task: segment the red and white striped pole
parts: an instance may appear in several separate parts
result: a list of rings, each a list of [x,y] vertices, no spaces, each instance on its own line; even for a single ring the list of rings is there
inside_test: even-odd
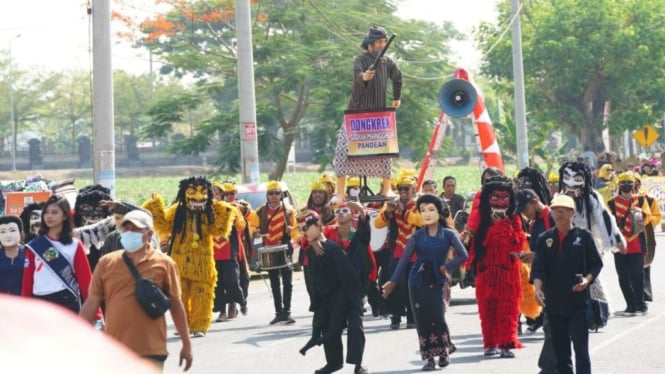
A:
[[[483,96],[477,88],[477,99],[476,104],[473,110],[473,119],[476,125],[476,130],[477,140],[485,161],[486,167],[493,167],[499,169],[505,173],[505,169],[500,150],[488,111],[485,105]],[[453,78],[466,80],[475,87],[474,83],[465,69],[461,68],[456,68]]]

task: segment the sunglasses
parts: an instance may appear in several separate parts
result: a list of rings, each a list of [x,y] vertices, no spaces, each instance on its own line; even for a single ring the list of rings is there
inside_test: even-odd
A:
[[[347,207],[345,207],[343,208],[335,209],[334,214],[337,215],[348,214],[352,211]]]
[[[275,195],[281,195],[281,191],[269,191],[268,190],[267,195],[277,196]]]
[[[407,187],[398,187],[397,190],[401,192],[408,192],[412,190],[413,189],[409,186],[405,186]]]

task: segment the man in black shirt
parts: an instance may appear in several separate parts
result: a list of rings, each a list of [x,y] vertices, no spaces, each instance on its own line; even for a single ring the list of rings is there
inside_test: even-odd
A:
[[[516,213],[521,215],[527,219],[528,224],[529,240],[529,244],[532,251],[526,251],[520,252],[520,259],[527,263],[532,263],[534,258],[537,241],[540,235],[554,227],[555,225],[549,206],[543,204],[536,192],[531,189],[525,188],[516,191]],[[541,314],[527,330],[535,333],[539,327],[543,326],[544,339],[539,358],[538,365],[541,370],[538,374],[557,374],[556,365],[556,358],[552,344],[551,330],[544,310]]]
[[[536,254],[532,267],[532,276],[536,290],[536,300],[545,308],[551,328],[552,340],[557,361],[558,374],[573,374],[570,345],[572,340],[575,352],[577,374],[592,373],[588,347],[588,328],[586,320],[586,307],[589,296],[587,288],[597,277],[603,265],[590,232],[584,229],[573,226],[572,219],[575,212],[575,203],[573,199],[563,194],[554,198],[550,206],[556,227],[545,232],[538,238],[535,250]]]

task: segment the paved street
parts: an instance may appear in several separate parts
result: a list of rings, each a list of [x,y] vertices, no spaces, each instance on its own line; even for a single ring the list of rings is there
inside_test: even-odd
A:
[[[296,321],[294,325],[268,326],[274,314],[269,286],[261,280],[253,281],[250,289],[249,314],[230,322],[214,324],[205,338],[193,339],[194,363],[190,373],[310,373],[325,364],[322,347],[315,347],[304,357],[298,353],[299,348],[307,341],[310,333],[311,314],[307,310],[308,303],[302,273],[295,273],[293,316]],[[665,341],[665,262],[661,253],[653,264],[652,277],[655,303],[651,303],[648,316],[613,317],[606,328],[590,335],[590,349],[594,373],[625,373],[644,374],[665,372],[665,356],[662,351]],[[521,337],[525,348],[516,351],[516,359],[483,358],[482,340],[473,289],[453,288],[453,304],[446,315],[457,350],[451,357],[451,365],[443,370],[458,373],[489,373],[532,374],[538,372],[537,360],[542,342],[542,332]],[[423,363],[419,358],[416,331],[403,328],[394,332],[388,329],[388,320],[378,320],[367,314],[365,318],[366,346],[364,362],[371,373],[406,373],[419,372]],[[610,294],[612,311],[623,310],[625,306],[618,285],[612,255],[607,254],[601,278]],[[171,354],[165,365],[165,373],[178,373],[177,360],[180,345],[179,339],[173,335],[173,326],[169,325],[169,350]],[[665,244],[665,234],[657,234],[660,252]],[[340,373],[353,373],[353,366],[347,365]]]

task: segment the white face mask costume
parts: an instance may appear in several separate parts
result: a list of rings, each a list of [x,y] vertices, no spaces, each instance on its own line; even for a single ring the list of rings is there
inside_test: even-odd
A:
[[[20,243],[21,233],[18,226],[15,222],[10,222],[5,224],[0,224],[0,243],[4,247],[14,247]]]
[[[563,189],[561,192],[573,198],[578,198],[582,196],[585,183],[585,179],[583,174],[577,172],[569,168],[565,168],[563,178]]]

